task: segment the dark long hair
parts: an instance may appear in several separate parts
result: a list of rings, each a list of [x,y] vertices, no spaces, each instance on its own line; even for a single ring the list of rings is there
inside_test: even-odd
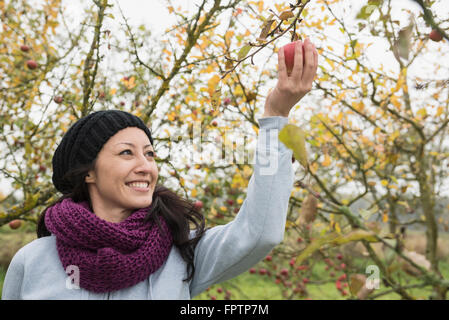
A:
[[[154,219],[158,216],[162,216],[165,220],[172,234],[174,245],[178,248],[183,259],[187,264],[187,269],[188,277],[182,281],[190,281],[193,277],[195,269],[194,262],[194,251],[197,244],[205,232],[205,219],[202,213],[194,206],[193,202],[183,198],[169,189],[161,185],[156,185],[153,195],[153,200],[154,204],[145,219],[147,221],[155,221],[161,230],[159,219]],[[84,201],[88,201],[92,209],[92,205],[85,179],[89,171],[93,169],[95,165],[95,160],[90,164],[81,166],[66,173],[64,178],[71,182],[75,186],[71,192],[63,195],[44,209],[39,218],[37,226],[37,237],[39,238],[52,235],[45,226],[45,214],[48,208],[62,201],[67,198],[71,198],[76,203]],[[194,237],[189,237],[191,228],[196,230]]]

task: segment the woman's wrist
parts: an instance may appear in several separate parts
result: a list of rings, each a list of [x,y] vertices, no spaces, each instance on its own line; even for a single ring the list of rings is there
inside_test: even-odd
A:
[[[263,113],[262,117],[268,117],[277,116],[288,117],[289,113],[286,114],[279,111],[274,111],[267,105],[265,105],[264,113]]]

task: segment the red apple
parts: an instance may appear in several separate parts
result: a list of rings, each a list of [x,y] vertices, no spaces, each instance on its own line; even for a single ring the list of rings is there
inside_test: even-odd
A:
[[[340,280],[337,280],[336,282],[336,286],[337,290],[342,290],[342,286]]]
[[[249,271],[250,274],[252,274],[256,273],[256,269],[254,268],[250,268]]]
[[[28,52],[30,48],[29,46],[25,45],[21,45],[20,47],[21,51],[26,52]]]
[[[212,125],[216,127],[218,125],[217,121],[213,121],[212,124]]]
[[[280,275],[288,276],[288,270],[289,269],[283,268],[280,273],[282,274]]]
[[[296,261],[296,259],[294,258],[292,258],[289,263],[291,267],[292,266],[293,267]]]
[[[226,105],[229,105],[231,103],[231,99],[229,98],[225,98],[223,102],[225,106]]]
[[[285,61],[287,69],[287,74],[290,75],[292,71],[294,64],[295,46],[297,41],[293,42],[291,42],[284,46],[284,53]],[[304,47],[302,43],[302,48],[303,64],[304,66]]]
[[[259,274],[263,275],[267,274],[267,270],[265,268],[261,268],[260,270],[259,268]]]
[[[437,42],[441,41],[443,38],[441,34],[436,30],[432,30],[429,35],[429,38],[434,41]]]
[[[63,99],[61,96],[57,96],[54,98],[54,102],[58,104],[62,103]]]
[[[32,70],[37,68],[38,67],[37,63],[33,60],[28,60],[27,63],[26,62],[28,68]]]
[[[21,220],[15,219],[16,220],[11,220],[13,221],[9,222],[9,227],[12,229],[18,229],[21,225],[22,224]]]
[[[203,202],[199,200],[197,200],[194,205],[195,207],[195,208],[199,209],[203,208]]]

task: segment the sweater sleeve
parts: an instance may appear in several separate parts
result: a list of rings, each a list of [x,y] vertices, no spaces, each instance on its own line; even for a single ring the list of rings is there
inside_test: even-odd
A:
[[[19,250],[14,256],[10,263],[4,280],[2,292],[2,300],[16,300],[21,299],[22,284],[24,275],[24,263],[23,250]]]
[[[293,188],[293,182],[294,176],[292,164],[292,151],[285,146],[278,138],[279,131],[288,123],[288,118],[277,116],[258,119],[260,126],[256,150],[253,161],[254,165],[254,170],[248,185],[246,197],[235,219],[227,224],[216,226],[207,230],[197,245],[194,258],[195,272],[190,285],[191,299],[212,285],[233,278],[246,271],[260,261],[277,245],[283,240],[289,199]]]

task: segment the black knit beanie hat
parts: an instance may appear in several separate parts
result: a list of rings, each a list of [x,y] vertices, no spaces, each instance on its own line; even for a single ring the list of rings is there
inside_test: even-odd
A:
[[[128,127],[136,127],[142,129],[147,135],[153,146],[153,141],[150,130],[140,118],[130,113],[119,110],[106,110],[94,112],[80,119],[70,127],[68,131],[63,136],[62,140],[56,149],[52,159],[53,172],[52,181],[57,190],[64,194],[69,193],[73,190],[74,186],[71,182],[63,178],[69,169],[74,169],[81,165],[90,163],[95,159],[105,143],[114,135],[119,131]]]

